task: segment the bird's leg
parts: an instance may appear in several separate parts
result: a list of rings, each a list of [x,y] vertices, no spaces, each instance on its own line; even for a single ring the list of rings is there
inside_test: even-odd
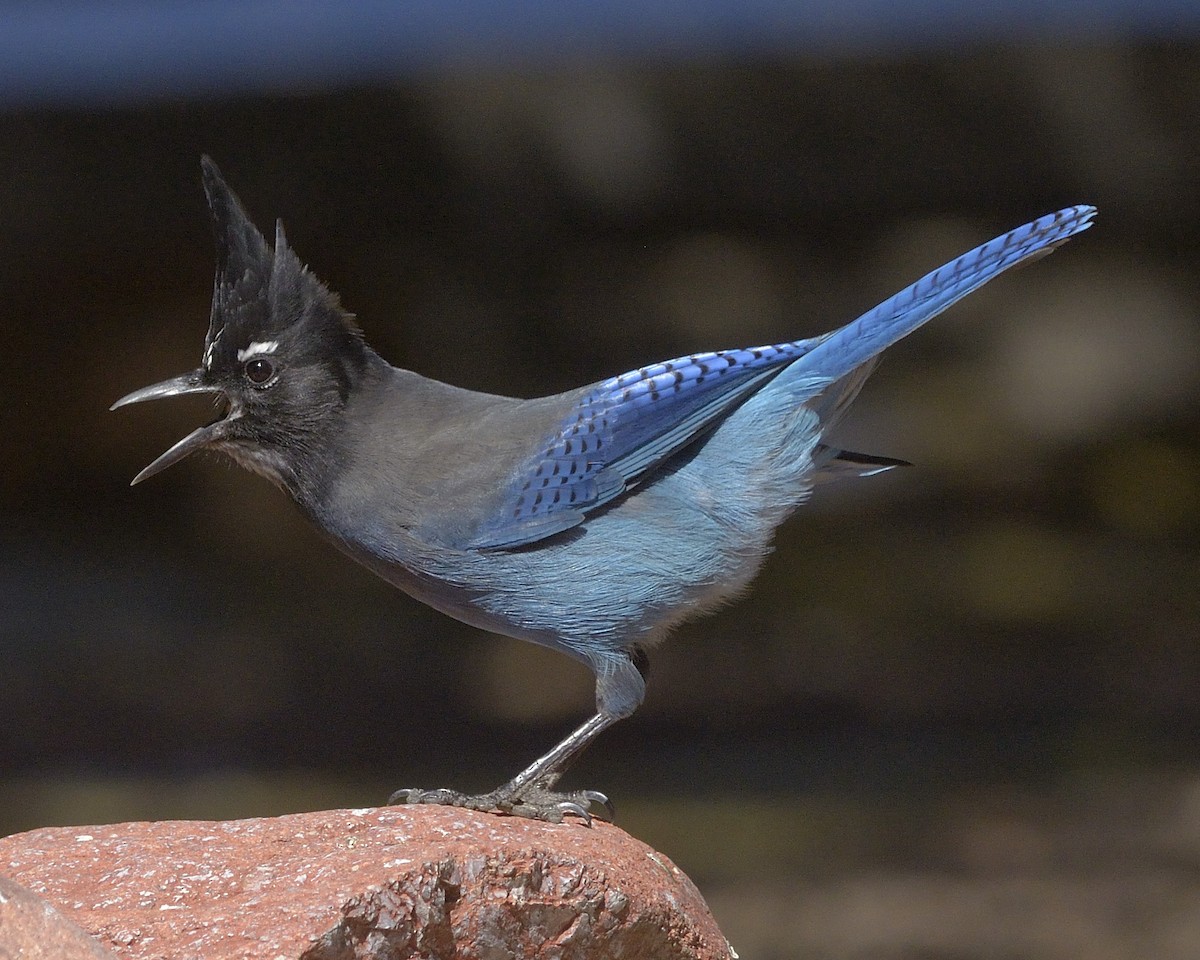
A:
[[[595,737],[618,720],[619,716],[597,713],[505,784],[486,794],[470,795],[446,788],[429,790],[415,789],[400,789],[389,797],[388,804],[409,803],[442,804],[483,811],[510,814],[560,823],[565,816],[574,814],[590,824],[593,804],[604,808],[606,819],[612,819],[613,808],[606,795],[594,790],[559,792],[552,789],[565,770]]]
[[[596,791],[557,792],[553,789],[559,778],[573,760],[604,730],[619,720],[632,714],[643,699],[645,691],[645,657],[635,648],[632,652],[611,655],[592,664],[596,674],[596,714],[505,784],[489,793],[474,796],[447,789],[428,790],[404,789],[394,792],[388,803],[427,803],[452,805],[477,810],[510,814],[558,823],[567,815],[576,816],[591,824],[593,804],[603,807],[608,819],[612,819],[613,807],[605,795]]]

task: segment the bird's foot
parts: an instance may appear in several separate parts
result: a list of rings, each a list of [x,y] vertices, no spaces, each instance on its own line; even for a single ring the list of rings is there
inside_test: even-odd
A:
[[[560,824],[567,817],[577,817],[590,826],[594,818],[611,821],[615,814],[614,806],[605,794],[592,790],[565,792],[553,791],[534,784],[525,787],[515,794],[503,788],[481,795],[469,795],[448,788],[430,789],[409,788],[398,790],[389,797],[388,804],[429,804],[446,805],[479,811],[518,816]]]

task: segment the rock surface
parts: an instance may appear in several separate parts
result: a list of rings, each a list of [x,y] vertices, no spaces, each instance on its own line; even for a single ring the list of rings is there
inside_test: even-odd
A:
[[[431,806],[332,811],[230,822],[178,821],[41,829],[0,839],[0,873],[30,888],[110,947],[120,960],[283,960],[398,960],[409,957],[448,958],[728,958],[732,954],[695,886],[670,861],[612,825],[550,824]]]
[[[19,958],[23,960],[115,960],[115,956],[85,931],[27,888],[0,875],[0,959]]]

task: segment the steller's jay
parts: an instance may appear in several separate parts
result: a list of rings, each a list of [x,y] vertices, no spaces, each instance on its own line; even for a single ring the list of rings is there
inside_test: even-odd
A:
[[[202,448],[217,449],[286,490],[319,530],[355,560],[414,597],[468,624],[557,649],[587,664],[596,676],[596,714],[509,782],[482,796],[447,790],[399,790],[389,802],[446,803],[558,821],[568,814],[590,821],[595,805],[612,808],[601,792],[553,790],[565,768],[602,730],[633,713],[644,697],[641,657],[680,621],[713,608],[747,586],[770,549],[773,532],[824,476],[866,476],[901,462],[839,450],[822,439],[858,393],[880,352],[1001,272],[1047,252],[1091,225],[1094,207],[1072,206],[1012,230],[946,264],[838,330],[795,342],[697,354],[650,365],[555,396],[521,400],[469,391],[390,366],[369,347],[336,296],[299,262],[278,223],[272,250],[209,159],[204,157],[203,182],[214,222],[218,259],[209,327],[199,369],[129,394],[113,406],[199,392],[222,400],[224,414],[182,439],[138,474],[135,484]]]

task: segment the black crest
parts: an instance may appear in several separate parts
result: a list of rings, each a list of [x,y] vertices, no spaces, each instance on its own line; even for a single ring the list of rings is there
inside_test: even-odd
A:
[[[360,336],[349,315],[341,309],[337,296],[329,291],[302,263],[288,246],[281,221],[277,221],[274,250],[248,216],[239,198],[227,185],[213,159],[204,155],[201,160],[203,183],[211,213],[217,252],[217,264],[209,326],[205,344],[204,366],[209,369],[225,355],[232,356],[238,347],[235,341],[270,338],[304,325],[304,334],[317,341],[336,342]]]

